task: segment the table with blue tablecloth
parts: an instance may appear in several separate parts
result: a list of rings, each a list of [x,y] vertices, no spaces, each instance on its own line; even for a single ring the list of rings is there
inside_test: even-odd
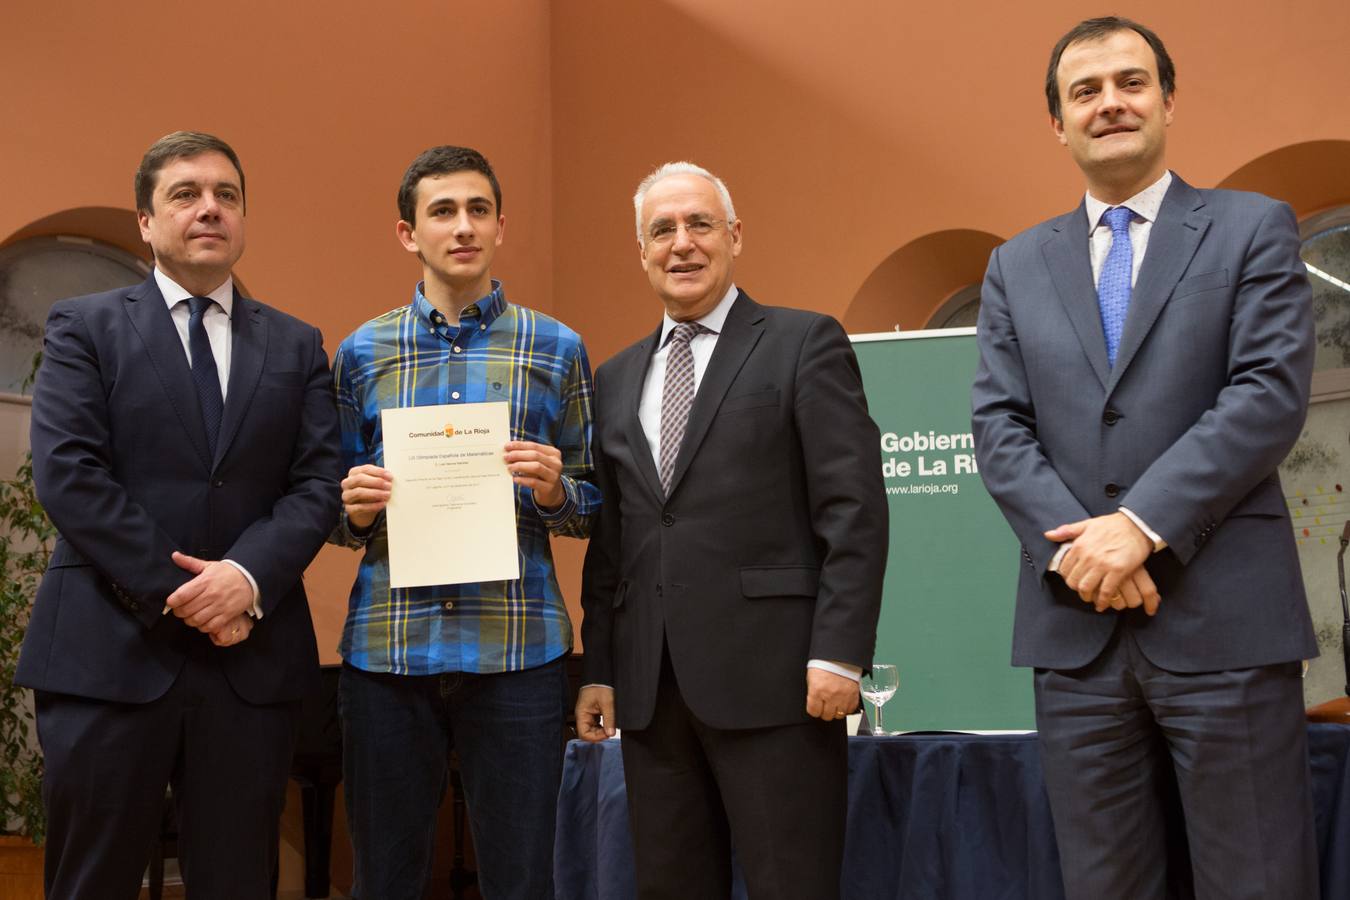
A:
[[[920,734],[849,739],[849,801],[843,884],[844,900],[1060,900],[1063,896],[1056,845],[1034,735]],[[559,804],[555,868],[558,900],[631,900],[634,895],[633,861],[619,741],[595,744],[573,741],[568,745]],[[1310,724],[1309,739],[1323,898],[1350,898],[1350,725]],[[1178,812],[1171,818],[1184,853]],[[733,899],[746,897],[738,877]]]

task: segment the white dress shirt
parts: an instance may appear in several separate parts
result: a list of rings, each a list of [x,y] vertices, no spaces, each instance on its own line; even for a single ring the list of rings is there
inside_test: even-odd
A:
[[[665,313],[657,349],[651,358],[639,403],[639,419],[658,469],[660,468],[660,420],[667,359],[669,354],[669,337],[677,322]],[[694,366],[693,383],[695,396],[731,307],[738,295],[738,290],[733,283],[725,295],[711,311],[695,321],[708,329],[710,333],[698,333],[689,341]]]
[[[1129,226],[1132,251],[1132,270],[1131,285],[1135,285],[1147,248],[1152,226],[1157,217],[1165,195],[1173,180],[1172,172],[1166,170],[1161,178],[1118,206],[1128,207],[1134,214]],[[1094,285],[1098,283],[1101,271],[1112,244],[1112,233],[1109,225],[1103,219],[1103,215],[1111,206],[1095,198],[1089,192],[1085,198],[1085,207],[1088,220],[1091,265]]]
[[[651,358],[639,403],[639,419],[658,469],[660,468],[660,418],[670,334],[678,323],[667,314],[663,318],[662,329],[657,349]],[[738,295],[738,289],[733,283],[713,310],[694,321],[708,329],[708,333],[698,333],[689,342],[695,368],[693,376],[695,396],[712,355],[728,314]],[[808,668],[819,668],[851,679],[856,682],[861,680],[861,669],[840,663],[813,659],[808,661]]]
[[[216,305],[210,306],[203,316],[203,324],[208,337],[216,364],[223,399],[227,395],[231,352],[230,325],[233,303],[233,279],[227,277],[226,281],[205,296],[214,301]],[[154,272],[154,277],[175,324],[186,356],[191,366],[191,358],[189,328],[190,312],[189,305],[184,302],[194,296],[156,268]]]
[[[216,302],[203,314],[203,324],[215,360],[223,401],[228,391],[231,351],[231,320],[233,304],[233,279],[228,277],[223,283],[205,296]],[[152,273],[167,306],[181,341],[190,367],[192,363],[189,330],[190,310],[187,301],[194,295],[179,285],[156,267]],[[242,573],[252,588],[254,601],[251,615],[257,620],[263,615],[260,603],[260,591],[255,579],[247,569],[233,560],[225,559],[224,561]],[[164,613],[170,612],[166,605]]]

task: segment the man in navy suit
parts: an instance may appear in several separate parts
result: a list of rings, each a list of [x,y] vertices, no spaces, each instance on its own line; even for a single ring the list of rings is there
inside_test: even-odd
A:
[[[982,290],[978,337],[981,361],[973,390],[973,420],[981,474],[1024,547],[1014,626],[1013,664],[1033,667],[1042,756],[1069,898],[1162,898],[1166,890],[1168,844],[1158,795],[1179,791],[1198,897],[1316,898],[1317,871],[1302,704],[1301,661],[1317,653],[1277,466],[1298,438],[1306,414],[1313,356],[1310,292],[1290,207],[1260,195],[1193,189],[1165,167],[1165,136],[1175,110],[1175,69],[1158,35],[1126,19],[1085,20],[1062,38],[1052,52],[1046,85],[1053,129],[1087,179],[1087,196],[1076,209],[1017,236],[993,253]]]
[[[137,220],[156,261],[151,277],[133,287],[58,302],[51,311],[33,402],[31,434],[37,495],[60,533],[39,590],[15,680],[34,689],[39,734],[46,761],[43,795],[50,820],[45,854],[48,898],[135,898],[163,813],[167,784],[177,803],[179,858],[190,897],[232,899],[268,897],[300,698],[317,672],[317,654],[301,575],[336,522],[339,503],[338,432],[327,359],[317,329],[238,293],[230,273],[244,248],[244,176],[233,149],[211,135],[177,131],[152,145],[136,173]]]

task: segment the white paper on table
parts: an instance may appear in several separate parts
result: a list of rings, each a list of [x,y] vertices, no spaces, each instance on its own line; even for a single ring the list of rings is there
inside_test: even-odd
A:
[[[396,588],[518,579],[520,575],[514,485],[503,458],[505,443],[510,440],[508,403],[492,402],[383,409],[382,414],[384,465],[394,477],[386,512],[391,586]]]

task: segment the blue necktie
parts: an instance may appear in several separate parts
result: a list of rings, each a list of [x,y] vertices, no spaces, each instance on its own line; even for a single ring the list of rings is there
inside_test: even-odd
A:
[[[207,436],[209,452],[214,459],[223,410],[223,397],[216,364],[203,321],[204,314],[215,301],[205,297],[193,297],[188,300],[190,312],[189,325],[189,347],[191,355],[191,371]]]
[[[1131,296],[1133,257],[1129,228],[1134,212],[1124,206],[1109,208],[1102,216],[1112,231],[1112,242],[1099,276],[1098,291],[1100,312],[1106,343],[1109,364],[1114,367],[1116,357]]]

